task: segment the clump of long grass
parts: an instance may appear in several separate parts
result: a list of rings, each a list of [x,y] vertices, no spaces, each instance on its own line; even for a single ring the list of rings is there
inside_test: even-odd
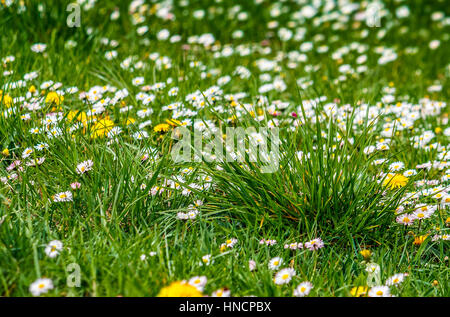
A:
[[[247,156],[245,164],[223,161],[217,165],[203,162],[201,169],[213,178],[216,190],[208,193],[209,208],[213,211],[221,210],[230,217],[242,220],[243,224],[274,225],[298,226],[299,234],[313,235],[324,234],[342,241],[350,241],[359,237],[370,240],[376,231],[387,229],[395,217],[394,211],[407,187],[390,191],[383,185],[384,177],[380,175],[373,165],[373,161],[376,155],[366,155],[363,150],[375,139],[372,133],[373,124],[367,124],[357,132],[353,130],[354,116],[350,114],[344,129],[330,118],[323,120],[316,119],[314,123],[305,121],[292,132],[281,136],[279,169],[273,173],[261,173],[261,161],[254,163]],[[248,121],[241,124],[248,125]]]

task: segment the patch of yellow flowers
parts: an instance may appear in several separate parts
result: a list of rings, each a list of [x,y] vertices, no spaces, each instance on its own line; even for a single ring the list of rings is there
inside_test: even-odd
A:
[[[93,122],[93,126],[91,130],[91,138],[101,138],[105,136],[114,126],[114,122],[107,116],[101,119],[97,119],[95,116],[90,117],[84,112],[70,110],[67,116],[67,120],[71,121],[76,120],[82,123],[86,129],[88,122]]]
[[[168,132],[171,128],[183,125],[181,122],[175,119],[167,119],[165,123],[161,123],[159,124],[154,127],[154,132],[159,133],[164,133]]]

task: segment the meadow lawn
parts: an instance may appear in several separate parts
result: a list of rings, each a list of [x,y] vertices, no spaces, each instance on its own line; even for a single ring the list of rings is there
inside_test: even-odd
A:
[[[0,296],[7,296],[314,296],[450,297],[450,127],[449,123],[450,69],[450,12],[447,0],[348,1],[188,0],[81,1],[67,10],[68,0],[26,1],[3,0],[0,4]],[[174,161],[173,151],[180,140],[179,129],[202,133],[201,148],[185,161]],[[253,129],[241,143],[246,151],[227,146],[227,128]],[[218,139],[231,159],[206,148]],[[249,145],[268,145],[253,158]],[[268,163],[276,168],[272,171],[261,169]]]

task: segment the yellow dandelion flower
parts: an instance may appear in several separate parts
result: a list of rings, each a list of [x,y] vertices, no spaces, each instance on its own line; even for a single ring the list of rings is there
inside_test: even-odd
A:
[[[354,297],[362,297],[366,296],[368,291],[368,287],[366,286],[359,286],[357,287],[353,287],[350,292],[350,294]]]
[[[75,119],[78,121],[82,122],[85,126],[85,122],[86,123],[88,118],[86,113],[78,111],[70,110],[67,116],[67,120],[72,121]]]
[[[372,252],[371,251],[366,249],[362,249],[360,252],[360,253],[363,257],[363,258],[367,260],[368,258],[369,260],[372,254]]]
[[[180,281],[176,281],[165,287],[161,289],[158,295],[158,297],[202,297],[202,293],[195,287],[185,282]]]
[[[114,122],[108,119],[102,119],[98,121],[97,121],[94,126],[92,130],[91,138],[104,137],[114,126]]]
[[[154,132],[160,133],[164,133],[168,131],[169,131],[170,127],[170,125],[165,123],[163,123],[156,125],[154,128]]]
[[[8,108],[12,106],[13,102],[13,100],[11,96],[7,94],[5,94],[4,96],[3,94],[3,99],[2,101],[4,105]],[[2,94],[0,94],[0,102],[2,98]]]
[[[383,183],[384,186],[389,187],[390,187],[391,190],[398,188],[404,187],[408,182],[408,178],[404,176],[401,174],[391,174],[390,172],[386,178]]]
[[[64,96],[60,95],[57,93],[52,91],[47,94],[45,101],[47,103],[53,103],[57,105],[60,105],[64,100]]]
[[[413,245],[417,245],[419,246],[425,241],[428,236],[429,235],[423,235],[421,236],[415,236],[413,243]]]

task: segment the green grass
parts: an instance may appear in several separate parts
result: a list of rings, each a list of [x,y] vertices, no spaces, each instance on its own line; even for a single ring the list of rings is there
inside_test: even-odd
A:
[[[330,16],[322,6],[314,18],[300,19],[296,13],[307,5],[301,1],[242,1],[238,8],[235,1],[162,1],[146,1],[139,14],[130,13],[130,1],[97,1],[94,7],[81,9],[81,28],[69,28],[66,24],[68,2],[51,0],[42,3],[24,0],[25,11],[17,3],[0,5],[0,58],[4,59],[0,76],[0,150],[9,149],[0,156],[0,244],[0,296],[31,296],[30,285],[40,277],[50,277],[55,287],[43,296],[154,296],[172,282],[206,275],[205,296],[220,288],[228,288],[233,296],[291,296],[299,283],[309,280],[314,286],[309,296],[350,296],[352,287],[382,285],[397,272],[409,274],[400,285],[389,287],[394,296],[450,296],[449,241],[432,237],[449,233],[449,205],[432,195],[449,191],[449,80],[450,74],[449,11],[445,1],[383,1],[388,15],[382,18],[380,28],[372,27],[335,7]],[[170,153],[176,142],[172,137],[172,126],[166,134],[153,129],[176,114],[162,107],[178,102],[185,104],[183,108],[198,112],[192,116],[186,113],[174,119],[212,122],[225,133],[225,127],[266,128],[277,120],[281,144],[278,170],[273,173],[261,173],[261,157],[254,163],[247,154],[242,162],[199,161],[175,163]],[[110,88],[99,99],[113,98],[118,90],[127,89],[129,95],[108,105],[105,111],[84,121],[76,119],[95,108],[95,101],[85,102],[78,94],[106,86]],[[414,168],[417,172],[401,188],[389,189],[385,184],[390,164],[401,161],[405,166],[398,174]],[[396,222],[398,207],[401,213],[412,213],[423,204],[436,209],[430,217],[407,227]],[[166,87],[153,93],[156,99],[146,106],[137,98],[141,88],[133,84],[133,79],[142,76],[146,85],[164,82]],[[96,120],[109,120],[123,131],[114,139],[91,136],[100,130]],[[283,245],[321,237],[326,245],[317,251],[285,249]],[[50,90],[40,86],[49,80],[63,84],[56,91],[65,98],[60,105],[45,100]],[[218,86],[223,91],[197,108],[185,99],[198,90],[197,98],[205,98],[211,86]],[[273,277],[279,269],[291,266],[297,273],[288,284],[276,285]],[[49,138],[42,119],[57,111],[62,116],[50,127],[61,129],[57,137]],[[73,262],[80,266],[81,286],[69,287],[67,266]],[[194,220],[177,220],[178,212],[186,212],[197,200],[203,201]],[[52,239],[64,243],[61,253],[52,259],[44,250]],[[393,125],[388,151],[365,151],[388,138],[383,131]],[[380,48],[393,49],[398,56],[386,64],[379,64]],[[379,281],[370,283],[366,267],[369,262],[380,265]],[[213,45],[194,44],[190,36],[213,33]],[[260,92],[260,88],[278,78],[283,80],[287,88]],[[164,28],[181,37],[179,42],[158,39],[157,33]],[[154,14],[170,2],[174,20],[159,18]],[[22,158],[24,149],[46,142],[49,148],[33,152],[29,158]],[[81,175],[76,172],[77,164],[92,159],[93,169]],[[54,202],[54,194],[70,190],[74,201]],[[170,58],[170,66],[159,68],[151,53]],[[284,261],[278,270],[269,270],[269,260],[279,255]],[[413,140],[428,131],[435,133],[426,143],[415,145]],[[285,42],[279,37],[279,28],[289,28],[294,36]],[[24,87],[12,87],[34,70],[39,77],[26,81]],[[408,5],[410,13],[407,18],[396,17],[396,9]],[[37,42],[48,45],[43,53],[34,53],[30,47]],[[275,68],[259,69],[262,59],[277,63]],[[41,109],[31,110],[25,104],[35,97]],[[46,157],[42,165],[26,166],[26,161]],[[236,73],[237,67],[245,67],[251,73],[247,78]],[[313,50],[300,52],[300,44],[313,42]],[[137,112],[149,107],[153,113],[141,119]],[[233,248],[220,248],[229,239],[238,239]],[[139,131],[146,131],[149,137],[139,140],[132,136]],[[133,57],[133,68],[122,67],[127,57]],[[118,56],[111,60],[105,58],[106,52],[115,50]],[[274,246],[259,244],[262,239],[277,240]],[[203,256],[210,254],[213,262],[201,266]],[[365,260],[359,252],[367,248],[373,254]],[[416,166],[428,161],[435,164],[427,170]],[[117,21],[109,18],[115,9],[121,11]],[[149,30],[140,36],[136,30],[145,24]],[[197,9],[206,12],[203,19],[195,19]],[[272,107],[277,101],[288,102],[287,107]],[[425,241],[418,246],[414,238],[426,235]],[[217,84],[222,76],[230,76],[230,82]],[[172,97],[167,91],[178,86],[178,94]],[[250,259],[256,262],[256,270],[249,271]],[[143,22],[133,24],[133,17],[143,16]],[[218,54],[231,46],[234,54]],[[68,87],[78,87],[76,94],[65,91]],[[232,35],[237,30],[244,31],[240,39]],[[73,182],[81,183],[80,189],[70,189]],[[35,96],[27,96],[32,86],[36,88]],[[19,159],[20,167],[6,169]],[[103,43],[117,40],[117,47]],[[265,96],[269,103],[260,103],[260,96]],[[341,65],[347,65],[354,71],[346,72]],[[29,131],[36,127],[41,129],[36,135]],[[271,75],[267,82],[260,75]],[[278,21],[274,29],[268,23]],[[433,49],[435,39],[441,42]]]

